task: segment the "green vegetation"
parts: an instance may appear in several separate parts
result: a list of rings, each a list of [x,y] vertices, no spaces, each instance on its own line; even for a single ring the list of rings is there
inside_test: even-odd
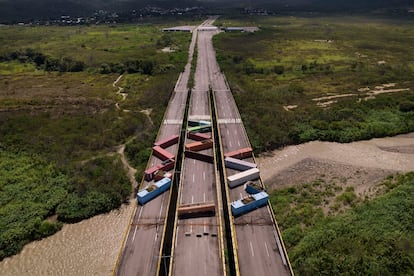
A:
[[[414,59],[410,53],[414,51],[414,34],[411,21],[405,20],[352,17],[308,18],[280,17],[249,17],[247,24],[260,26],[261,31],[254,33],[223,33],[214,38],[219,62],[229,81],[252,144],[257,151],[270,150],[287,144],[300,143],[312,140],[321,140],[345,142],[410,132],[414,130],[413,95]],[[223,26],[246,25],[246,23],[238,20],[221,19],[218,23]],[[322,97],[342,96],[330,99]]]
[[[7,256],[17,253],[27,241],[38,239],[51,234],[60,229],[62,223],[49,221],[48,222],[47,217],[53,214],[55,209],[66,197],[68,193],[67,188],[69,184],[68,177],[58,171],[53,165],[49,164],[36,155],[30,155],[22,153],[16,154],[8,152],[0,148],[1,159],[0,160],[0,234],[0,255],[1,259]]]
[[[1,213],[0,228],[0,259],[18,252],[25,243],[51,234],[58,230],[63,222],[74,222],[118,207],[130,197],[131,187],[117,150],[126,143],[126,154],[141,175],[147,161],[156,133],[175,83],[186,62],[190,36],[186,34],[163,34],[160,30],[164,25],[152,25],[62,27],[27,27],[7,26],[0,28],[0,41],[2,45],[0,52],[0,209]],[[129,95],[124,99],[117,93],[118,89],[113,83],[122,72],[122,77],[117,84]],[[170,47],[174,52],[163,52],[162,47]]]
[[[347,187],[344,192],[339,185],[317,181],[303,185],[274,191],[271,195],[270,200],[275,210],[295,273],[299,275],[338,275],[342,274],[361,275],[411,275],[414,271],[414,230],[412,220],[414,216],[414,173],[388,178],[378,187],[382,194],[371,200],[358,198],[355,194],[352,187]],[[347,211],[343,211],[338,214],[334,208],[340,202],[348,207]],[[323,209],[330,205],[330,215],[326,215]]]

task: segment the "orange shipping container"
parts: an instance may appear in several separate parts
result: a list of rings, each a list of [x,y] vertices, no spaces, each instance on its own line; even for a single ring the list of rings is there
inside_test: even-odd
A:
[[[191,151],[199,151],[207,149],[212,148],[213,144],[213,141],[210,139],[206,139],[208,140],[199,141],[195,142],[185,145],[185,149]]]

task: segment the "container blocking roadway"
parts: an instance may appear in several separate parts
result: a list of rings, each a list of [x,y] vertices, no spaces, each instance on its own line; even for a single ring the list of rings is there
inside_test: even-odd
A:
[[[237,108],[226,80],[217,63],[211,37],[220,31],[212,25],[216,18],[210,18],[193,31],[189,54],[189,61],[184,72],[180,75],[169,103],[153,148],[153,154],[148,163],[137,197],[137,206],[133,213],[115,270],[113,275],[289,275],[293,274],[283,241],[256,164],[251,146]],[[196,43],[198,53],[194,81],[195,85],[190,94],[186,93],[191,67],[191,61]]]

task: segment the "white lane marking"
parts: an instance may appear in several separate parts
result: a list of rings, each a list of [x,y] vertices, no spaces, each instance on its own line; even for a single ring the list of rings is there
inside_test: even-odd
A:
[[[254,253],[252,243],[251,241],[249,242],[250,244],[251,253],[252,257],[254,257]]]
[[[161,217],[163,207],[161,204],[160,212],[158,218],[159,220]]]
[[[230,140],[229,142],[229,146],[232,147],[232,144]]]
[[[206,197],[205,193],[203,194],[204,202],[206,201]]]
[[[234,132],[234,134],[237,136],[238,133],[236,129]]]
[[[179,226],[177,226],[176,234],[175,241],[175,249],[177,247],[178,235],[179,230]]]
[[[193,160],[193,164],[195,165],[195,160]]]
[[[193,174],[192,179],[193,184],[195,181],[195,174]]]
[[[228,128],[227,130],[227,134],[229,137],[230,134]]]
[[[194,196],[192,196],[192,205],[194,202]]]
[[[194,232],[191,230],[193,230],[193,226],[191,222],[190,225],[190,233]]]
[[[268,248],[267,244],[265,241],[265,246],[268,257],[270,257],[269,251]]]
[[[241,145],[239,139],[238,141],[238,145],[240,148]]]
[[[138,215],[137,222],[136,222],[138,225],[138,221],[139,221],[142,214],[142,212],[143,208],[140,208],[140,211]]]
[[[206,175],[204,171],[203,174],[203,180],[206,180]]]
[[[133,236],[132,241],[134,241],[137,230],[137,226],[135,226],[135,228]]]

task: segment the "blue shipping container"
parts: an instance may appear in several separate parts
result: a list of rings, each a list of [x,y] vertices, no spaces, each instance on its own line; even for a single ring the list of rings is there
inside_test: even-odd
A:
[[[255,182],[251,181],[247,181],[245,185],[245,191],[250,194],[256,194],[264,190],[263,189],[263,188],[259,186],[259,184]]]
[[[238,216],[249,212],[266,205],[268,200],[268,194],[265,192],[261,192],[256,194],[255,194],[245,198],[232,202],[231,205],[232,214],[235,216]]]
[[[161,194],[170,188],[171,184],[171,179],[169,178],[164,178],[159,181],[142,190],[137,193],[137,198],[139,205],[143,205],[154,198]]]

